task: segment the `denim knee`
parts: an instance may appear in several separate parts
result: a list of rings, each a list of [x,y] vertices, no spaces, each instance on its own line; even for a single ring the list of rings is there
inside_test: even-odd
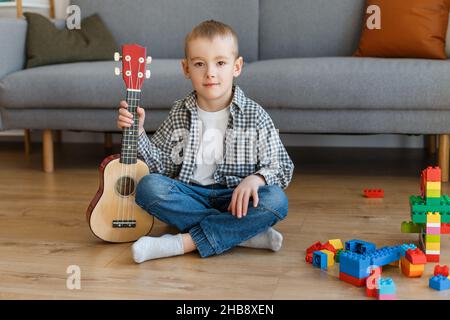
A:
[[[151,173],[141,178],[141,179],[137,185],[136,190],[135,201],[137,204],[145,209],[150,207],[157,202],[165,199],[170,190],[173,185],[170,178],[160,174],[155,173]]]
[[[279,220],[283,220],[287,216],[288,210],[288,199],[284,191],[277,185],[267,185],[259,188],[259,202],[258,206],[262,206],[271,211],[276,215]]]

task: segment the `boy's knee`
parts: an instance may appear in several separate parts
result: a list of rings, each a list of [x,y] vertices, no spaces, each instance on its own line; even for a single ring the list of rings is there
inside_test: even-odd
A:
[[[143,177],[142,177],[137,185],[136,190],[135,200],[137,204],[141,205],[148,205],[164,197],[168,192],[172,184],[169,178],[163,175],[154,173],[151,173]]]
[[[287,215],[288,211],[288,199],[284,191],[277,185],[267,185],[261,187],[259,192],[260,202],[263,206],[267,208],[276,212],[280,220],[284,219]]]

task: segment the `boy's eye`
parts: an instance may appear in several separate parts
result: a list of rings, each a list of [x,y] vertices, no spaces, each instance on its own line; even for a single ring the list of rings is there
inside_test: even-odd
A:
[[[218,64],[222,66],[226,64],[226,62],[224,61],[219,61]]]
[[[201,62],[197,62],[193,64],[195,65],[193,66],[199,67],[203,65],[203,63]]]

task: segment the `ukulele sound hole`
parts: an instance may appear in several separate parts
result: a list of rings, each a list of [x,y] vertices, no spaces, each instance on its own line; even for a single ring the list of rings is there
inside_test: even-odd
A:
[[[117,181],[116,185],[116,189],[118,193],[122,196],[128,196],[134,192],[135,184],[133,179],[129,177],[122,177]]]

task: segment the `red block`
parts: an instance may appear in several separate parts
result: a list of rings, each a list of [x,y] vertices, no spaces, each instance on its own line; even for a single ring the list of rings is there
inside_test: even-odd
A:
[[[311,263],[312,265],[313,261],[313,253],[308,253],[305,258],[305,260],[307,263]]]
[[[440,182],[441,180],[441,171],[440,167],[436,167],[438,166],[434,167],[426,167],[428,168],[424,170],[425,172],[425,177],[426,181],[436,182]]]
[[[421,264],[426,264],[427,262],[427,258],[425,254],[418,248],[414,249],[416,250],[409,249],[406,251],[405,258],[414,265]]]
[[[340,272],[339,277],[339,279],[353,285],[358,287],[362,287],[366,285],[366,279],[368,278],[361,278],[361,279],[353,277],[349,275],[342,272]]]
[[[382,189],[364,189],[364,193],[365,197],[370,198],[384,198],[384,190]]]
[[[426,254],[427,260],[427,262],[434,262],[439,263],[440,255],[434,254]]]
[[[323,244],[319,250],[323,250],[325,249],[330,251],[334,253],[335,255],[337,251],[328,241],[327,243]]]
[[[442,222],[441,227],[440,233],[443,234],[450,234],[450,223],[443,223]]]
[[[434,269],[434,276],[441,275],[445,277],[448,277],[449,273],[449,269],[447,265],[442,266],[438,265],[436,265]]]
[[[371,297],[378,298],[378,290],[377,288],[369,289],[367,286],[366,289],[366,295],[367,297]]]
[[[322,246],[321,242],[319,241],[317,242],[308,248],[307,247],[306,254],[313,253],[315,251],[319,251]]]

